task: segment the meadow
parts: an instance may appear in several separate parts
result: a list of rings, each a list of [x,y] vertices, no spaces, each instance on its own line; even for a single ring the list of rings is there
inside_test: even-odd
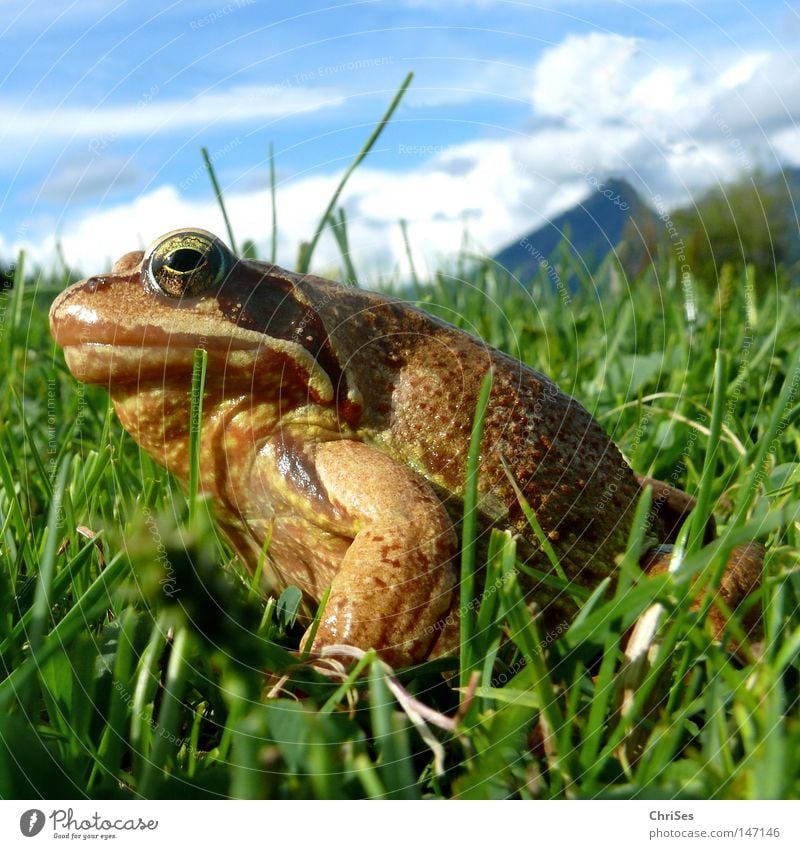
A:
[[[563,248],[531,279],[520,280],[468,253],[428,278],[413,274],[406,291],[410,299],[546,373],[594,414],[637,470],[699,495],[692,526],[717,518],[718,539],[707,546],[685,536],[674,573],[646,578],[636,568],[644,538],[647,503],[641,503],[616,583],[579,597],[581,614],[559,633],[543,633],[516,580],[514,539],[493,531],[485,564],[464,558],[462,578],[485,568],[487,593],[460,599],[474,619],[473,638],[458,657],[391,671],[370,651],[338,674],[324,675],[299,653],[298,592],[291,588],[275,599],[244,574],[209,520],[206,503],[193,500],[122,431],[103,389],[78,385],[49,335],[46,313],[66,274],[27,274],[18,262],[13,285],[0,299],[0,798],[94,798],[798,798],[800,786],[798,511],[800,504],[797,281],[786,275],[763,279],[751,268],[726,266],[718,279],[687,278],[669,256],[629,280],[611,255],[593,275]],[[693,609],[687,587],[695,577],[714,591],[727,550],[752,538],[768,545],[763,585],[748,602],[762,612],[763,634],[746,640],[737,613],[722,640],[714,640],[702,611]],[[354,269],[336,196],[299,259],[301,268],[329,222],[342,250],[341,277],[371,287]],[[644,663],[630,664],[623,653],[630,626],[658,602],[663,614]],[[467,543],[475,527],[467,520],[461,529]]]

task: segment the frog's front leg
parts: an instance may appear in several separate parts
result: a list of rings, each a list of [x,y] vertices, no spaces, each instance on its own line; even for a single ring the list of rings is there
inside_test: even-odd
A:
[[[403,464],[359,442],[344,440],[318,444],[312,453],[316,475],[334,509],[350,527],[352,539],[331,586],[330,595],[313,644],[314,649],[333,644],[349,644],[365,649],[372,647],[391,665],[405,665],[425,660],[439,633],[439,625],[450,609],[456,578],[457,537],[447,512],[426,481]]]

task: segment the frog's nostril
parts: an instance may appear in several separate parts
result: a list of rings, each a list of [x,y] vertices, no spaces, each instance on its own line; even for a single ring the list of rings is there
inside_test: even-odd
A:
[[[87,279],[85,285],[88,292],[93,293],[100,289],[104,288],[109,284],[108,276],[103,275],[99,276],[94,276]]]

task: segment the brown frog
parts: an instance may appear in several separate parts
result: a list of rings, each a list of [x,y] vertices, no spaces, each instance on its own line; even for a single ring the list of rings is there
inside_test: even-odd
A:
[[[313,648],[339,643],[376,648],[389,663],[402,666],[453,650],[457,643],[458,552],[469,438],[480,385],[489,370],[493,376],[481,447],[478,479],[480,527],[503,526],[519,535],[523,556],[542,570],[551,570],[519,505],[512,477],[553,545],[567,579],[589,589],[614,572],[644,483],[655,486],[650,536],[654,545],[671,542],[694,502],[669,486],[637,477],[591,415],[545,376],[401,300],[234,256],[219,238],[202,230],[178,230],[160,237],[146,251],[124,254],[110,272],[72,285],[53,302],[50,327],[76,379],[107,386],[123,426],[144,449],[185,483],[188,479],[189,395],[194,349],[205,348],[208,360],[203,411],[200,469],[201,489],[211,497],[219,525],[244,563],[252,570],[266,547],[267,572],[274,588],[294,583],[311,603],[331,589]],[[735,554],[721,591],[732,607],[759,581],[761,553],[753,549]],[[574,614],[574,606],[548,582],[529,582],[525,592],[555,621]],[[656,546],[646,557],[653,569],[665,569],[668,554]]]

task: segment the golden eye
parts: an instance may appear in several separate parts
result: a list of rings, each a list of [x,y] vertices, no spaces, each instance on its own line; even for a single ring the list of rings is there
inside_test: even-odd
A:
[[[211,233],[201,230],[175,230],[156,240],[146,251],[143,263],[151,285],[171,297],[177,298],[197,295],[220,283],[230,270],[235,259],[223,242]]]

